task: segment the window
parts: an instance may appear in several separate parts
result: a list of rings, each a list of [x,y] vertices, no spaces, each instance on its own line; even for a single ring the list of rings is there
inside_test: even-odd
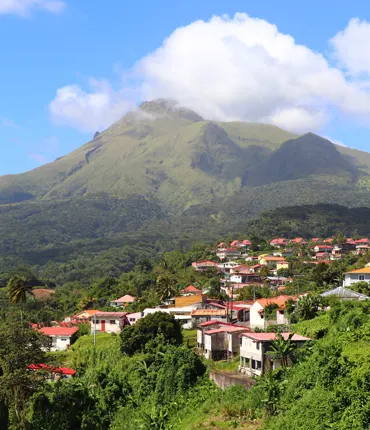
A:
[[[116,324],[116,320],[110,320],[110,324],[112,325]]]
[[[361,281],[365,280],[365,276],[363,275],[359,275],[359,278],[357,278]]]
[[[258,341],[256,344],[256,349],[259,350],[260,350],[260,344]]]
[[[130,322],[134,322],[135,320],[135,318],[129,318],[129,320]]]
[[[67,338],[61,338],[60,340],[64,342],[68,341],[67,340]]]
[[[244,338],[240,337],[239,342],[240,345],[242,345],[242,339]]]

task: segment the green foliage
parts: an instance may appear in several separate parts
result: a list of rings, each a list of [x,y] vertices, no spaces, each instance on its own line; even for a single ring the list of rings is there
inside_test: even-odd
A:
[[[151,348],[155,345],[157,336],[159,336],[158,342],[163,343],[167,343],[175,345],[180,345],[182,342],[182,336],[180,323],[174,319],[174,316],[163,312],[155,312],[139,320],[135,325],[124,328],[121,333],[121,352],[130,356],[145,349],[149,342],[151,342]]]

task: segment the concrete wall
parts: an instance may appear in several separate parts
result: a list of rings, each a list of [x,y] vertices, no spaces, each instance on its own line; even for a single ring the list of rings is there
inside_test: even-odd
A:
[[[241,385],[248,389],[252,387],[256,383],[252,378],[236,373],[230,373],[232,372],[227,373],[218,371],[210,371],[209,377],[219,388],[224,389],[228,388],[232,385]]]

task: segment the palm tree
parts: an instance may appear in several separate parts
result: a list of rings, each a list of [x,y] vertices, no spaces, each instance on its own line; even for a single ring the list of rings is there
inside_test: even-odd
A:
[[[175,279],[170,276],[166,274],[162,275],[159,275],[156,281],[157,292],[158,292],[160,300],[162,301],[175,296],[178,292]]]
[[[32,290],[32,286],[30,285],[25,277],[16,275],[10,278],[7,284],[9,291],[9,296],[11,303],[16,305],[20,305],[21,317],[21,323],[23,328],[23,308],[27,301],[27,297],[34,296],[34,294]]]
[[[293,332],[289,334],[287,339],[284,338],[281,333],[277,333],[277,337],[275,341],[274,339],[271,344],[271,348],[268,354],[273,360],[280,359],[282,367],[287,367],[289,359],[296,347],[296,344],[291,342],[293,336]]]
[[[299,299],[296,310],[299,318],[304,320],[308,320],[313,318],[317,315],[319,306],[319,298],[316,296],[307,295]]]

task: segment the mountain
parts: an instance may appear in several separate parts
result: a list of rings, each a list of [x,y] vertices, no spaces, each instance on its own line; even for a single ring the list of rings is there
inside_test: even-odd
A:
[[[349,207],[370,207],[370,154],[337,145],[313,133],[297,136],[272,125],[237,122],[219,122],[205,120],[196,113],[180,106],[175,101],[162,99],[141,104],[137,110],[129,113],[106,130],[95,134],[92,140],[76,150],[50,163],[26,173],[0,176],[0,268],[24,263],[37,266],[70,263],[64,268],[71,276],[78,267],[99,261],[99,271],[133,267],[137,259],[146,256],[151,257],[164,250],[176,248],[181,249],[196,241],[211,240],[246,228],[248,221],[264,211],[293,205],[337,204]]]
[[[251,188],[277,183],[290,187],[297,180],[307,179],[320,181],[320,188],[314,192],[319,195],[326,186],[339,185],[354,193],[351,204],[356,204],[356,193],[367,189],[370,170],[370,155],[358,151],[336,146],[327,140],[311,133],[301,136],[296,136],[271,125],[235,122],[224,123],[205,120],[191,110],[180,107],[172,100],[157,100],[143,103],[137,111],[129,113],[106,130],[96,134],[94,139],[75,151],[35,170],[18,175],[0,176],[0,203],[5,204],[30,200],[68,199],[73,197],[90,197],[105,194],[117,198],[125,198],[135,195],[141,195],[157,201],[171,211],[180,212],[195,205],[214,203],[231,196],[247,194]],[[338,203],[344,203],[339,196]]]

